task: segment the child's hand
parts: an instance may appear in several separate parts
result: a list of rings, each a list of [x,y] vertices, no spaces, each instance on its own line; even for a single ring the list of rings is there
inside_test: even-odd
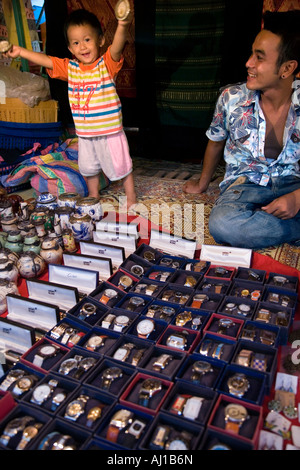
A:
[[[2,53],[3,56],[9,58],[15,58],[20,57],[21,52],[21,48],[20,46],[12,45],[12,46],[6,53]]]

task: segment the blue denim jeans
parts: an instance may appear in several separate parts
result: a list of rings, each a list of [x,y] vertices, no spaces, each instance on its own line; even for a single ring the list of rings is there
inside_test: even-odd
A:
[[[257,185],[248,181],[241,184],[232,185],[223,190],[211,212],[209,220],[209,229],[211,234],[218,244],[225,244],[237,247],[251,248],[254,249],[264,248],[285,243],[300,245],[300,210],[294,218],[282,220],[260,209],[276,198],[300,188],[300,178],[293,176],[274,179],[265,187]]]

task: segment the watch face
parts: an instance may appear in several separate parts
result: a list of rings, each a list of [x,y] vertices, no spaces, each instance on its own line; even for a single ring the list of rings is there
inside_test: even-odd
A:
[[[181,439],[178,438],[173,440],[168,444],[168,449],[171,450],[188,450],[188,447],[186,443]]]
[[[248,415],[247,409],[242,405],[232,404],[226,406],[225,411],[225,416],[229,416],[227,417],[232,421],[239,422],[246,419]]]
[[[122,347],[119,347],[115,352],[113,356],[113,358],[118,360],[123,361],[125,360],[128,354],[128,350],[126,348]]]
[[[33,391],[32,397],[38,402],[40,402],[44,400],[48,397],[51,392],[51,387],[47,384],[43,384],[39,386]]]
[[[148,319],[147,319],[140,321],[137,325],[137,330],[138,334],[143,335],[149,335],[154,329],[154,322]]]
[[[44,346],[43,346],[39,349],[39,353],[43,355],[44,356],[50,356],[56,352],[57,348],[55,346],[51,345],[46,345]]]
[[[196,361],[193,365],[193,371],[200,373],[205,373],[211,371],[211,364],[207,362],[203,361]]]
[[[240,304],[238,308],[239,308],[239,310],[245,313],[246,311],[246,313],[250,311],[250,306],[245,304]]]
[[[65,399],[66,397],[66,393],[64,392],[58,392],[58,394],[57,392],[53,398],[54,403],[58,404],[62,403]]]
[[[111,367],[107,369],[103,372],[103,377],[107,379],[114,379],[122,377],[123,374],[121,369],[117,367]]]
[[[117,296],[118,295],[116,291],[112,289],[105,289],[104,291],[104,295],[108,297],[110,298],[108,299],[111,299]]]
[[[120,429],[125,427],[132,416],[133,413],[128,410],[124,409],[121,409],[115,413],[110,423],[111,425],[115,426]]]
[[[159,380],[151,379],[148,379],[144,380],[141,387],[143,390],[152,391],[156,391],[161,389],[161,383]]]
[[[88,340],[87,345],[88,347],[95,348],[102,346],[104,344],[103,339],[101,336],[93,336]]]
[[[138,297],[133,297],[131,298],[129,303],[132,305],[139,306],[144,304],[144,300],[142,298]]]
[[[28,377],[21,377],[17,382],[18,388],[20,388],[22,390],[28,390],[32,384],[32,379]]]
[[[130,271],[134,274],[138,276],[141,276],[144,272],[144,268],[142,266],[138,265],[135,265],[131,267]]]
[[[124,275],[120,277],[119,283],[126,288],[130,287],[132,285],[133,281],[129,276]]]
[[[115,319],[115,323],[119,325],[124,325],[124,326],[128,324],[129,320],[129,317],[125,315],[120,315]]]

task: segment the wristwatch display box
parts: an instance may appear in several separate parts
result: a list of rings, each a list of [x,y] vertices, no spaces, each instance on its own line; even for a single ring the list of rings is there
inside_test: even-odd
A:
[[[248,340],[248,341],[266,345],[275,348],[277,348],[279,344],[279,328],[280,327],[260,322],[252,321],[246,321],[240,333],[239,340]]]
[[[225,295],[229,292],[228,291],[231,286],[231,281],[222,279],[218,280],[213,280],[210,278],[203,277],[197,288],[197,290],[208,295],[213,294],[218,294]]]
[[[58,284],[40,280],[31,279],[27,279],[26,282],[28,294],[29,298],[36,300],[42,301],[58,306],[60,310],[66,312],[77,304],[79,300],[79,296],[78,289],[73,287],[65,286]]]
[[[40,371],[48,371],[54,367],[61,359],[65,357],[69,349],[49,340],[44,337],[30,348],[21,356],[20,361],[27,366]],[[44,353],[42,348],[46,348]],[[39,360],[35,362],[37,356]]]
[[[7,319],[12,320],[21,324],[46,332],[57,324],[60,319],[59,310],[57,306],[40,301],[27,298],[20,295],[9,294],[6,296],[7,304]]]
[[[194,352],[199,354],[205,358],[213,358],[224,363],[229,362],[233,354],[237,344],[237,341],[224,336],[225,337],[218,336],[214,334],[205,333],[203,337],[201,338],[200,343],[195,346]]]
[[[265,285],[255,282],[251,283],[242,279],[234,278],[229,292],[228,292],[227,296],[238,298],[236,299],[250,300],[254,302],[257,302],[261,300],[265,289]]]
[[[161,451],[165,450],[184,451],[195,450],[198,446],[204,431],[204,426],[172,416],[162,411],[160,411],[154,419],[147,433],[140,444],[140,449],[143,450]]]
[[[266,375],[260,372],[250,369],[241,368],[235,364],[229,364],[224,369],[217,385],[216,389],[220,394],[227,395],[234,398],[238,397],[244,401],[258,405],[262,405],[266,390]]]
[[[194,353],[186,357],[184,362],[181,366],[176,375],[175,380],[183,382],[188,384],[195,385],[202,387],[207,387],[213,389],[215,388],[219,379],[221,373],[225,365],[219,361],[208,357],[207,358],[202,355],[198,353]]]
[[[266,286],[261,299],[262,302],[269,302],[275,305],[279,306],[284,309],[289,308],[292,312],[292,316],[294,317],[298,299],[297,293],[292,291],[288,292],[283,289],[271,286]]]
[[[156,298],[159,296],[163,288],[163,284],[162,286],[159,282],[149,280],[149,279],[144,277],[135,285],[130,289],[131,292],[137,294],[147,295],[148,296],[152,298],[150,299]]]
[[[75,288],[76,287],[81,298],[89,294],[95,290],[99,283],[99,275],[98,271],[94,271],[81,268],[66,266],[64,265],[48,264],[48,274],[49,282],[63,285]]]
[[[54,417],[42,431],[40,435],[38,435],[31,447],[30,450],[65,450],[69,449],[74,450],[80,450],[85,447],[85,443],[92,437],[92,432],[86,428],[84,429],[71,422],[67,422],[59,417]]]
[[[94,291],[89,294],[89,298],[91,298],[98,302],[102,305],[109,307],[113,307],[127,294],[115,286],[111,284],[107,281],[100,283]],[[109,297],[106,291],[109,291]],[[113,295],[110,294],[113,293]]]
[[[109,354],[110,350],[114,348],[120,337],[120,333],[109,330],[96,326],[94,328],[90,329],[82,341],[81,340],[77,346],[77,349],[85,353],[90,352],[94,353],[97,357]],[[101,338],[101,340],[96,341],[91,339],[96,337],[97,338]]]
[[[125,251],[123,247],[112,246],[104,243],[98,243],[91,241],[80,241],[79,246],[80,244],[80,253],[84,255],[89,255],[99,257],[103,257],[111,260],[113,273],[121,265],[125,258]]]
[[[179,286],[170,282],[163,288],[158,297],[159,298],[172,304],[179,305],[186,305],[189,301],[194,292],[195,291],[191,288],[187,287]]]
[[[176,313],[172,316],[170,324],[190,329],[194,331],[200,332],[203,330],[204,326],[207,321],[209,317],[209,313],[200,311],[197,309],[193,309],[186,307],[187,308],[182,308]]]
[[[142,258],[134,254],[132,254],[126,258],[119,268],[125,271],[129,274],[133,275],[137,278],[142,278],[148,271],[153,265],[153,264]]]
[[[207,293],[203,294],[203,291],[196,290],[192,294],[190,298],[187,302],[186,307],[191,308],[195,308],[195,309],[211,313],[212,312],[216,312],[222,300],[222,295],[213,293]]]
[[[178,327],[169,324],[157,342],[157,345],[163,347],[167,349],[171,349],[188,353],[191,353],[199,342],[201,333],[195,331],[191,329]]]
[[[45,337],[51,341],[68,348],[72,348],[76,345],[84,342],[86,335],[89,333],[90,329],[89,327],[80,323],[71,317],[66,316],[64,319],[57,323],[57,325],[51,329],[46,333]]]
[[[133,335],[143,339],[147,339],[149,341],[154,342],[158,342],[160,337],[163,333],[167,326],[167,323],[161,320],[155,320],[141,314],[137,316],[137,317],[129,329],[128,328],[127,335],[129,336]]]
[[[151,302],[151,299],[147,296],[143,296],[139,294],[128,293],[123,297],[121,299],[115,306],[115,308],[118,308],[132,311],[135,313],[141,313],[144,308]]]
[[[90,387],[116,398],[120,396],[124,390],[132,380],[137,371],[133,366],[122,364],[121,363],[104,357],[94,371],[89,376],[83,383],[86,384]]]
[[[299,281],[298,277],[294,276],[285,275],[277,274],[279,273],[270,272],[266,282],[266,286],[274,286],[279,288],[282,289],[296,292],[298,290],[299,282]]]
[[[140,448],[140,443],[147,432],[150,426],[153,421],[153,417],[150,415],[127,405],[117,404],[115,408],[110,412],[100,424],[94,434],[95,438],[102,439],[109,443],[112,447],[117,446],[121,449],[133,449]]]
[[[206,429],[203,437],[197,450],[220,450],[245,451],[249,451],[254,450],[254,444],[250,442],[245,442],[240,439],[236,439],[236,438],[227,434],[210,429]]]
[[[207,423],[207,428],[219,432],[227,433],[236,438],[252,444],[256,447],[260,429],[262,428],[263,420],[263,410],[261,406],[250,403],[243,400],[235,399],[225,395],[221,394],[217,400]],[[242,405],[246,410],[246,419],[242,420],[240,426],[234,426],[234,429],[230,429],[228,425],[226,430],[225,409],[230,404]]]
[[[206,278],[210,278],[219,279],[230,280],[234,277],[236,270],[236,269],[231,266],[219,265],[215,265],[211,264],[208,270],[205,274]]]
[[[145,277],[151,280],[156,281],[165,285],[166,282],[170,282],[176,270],[175,268],[171,268],[167,266],[159,265],[155,265],[148,269],[144,276]]]
[[[197,272],[203,275],[205,275],[210,266],[211,263],[208,261],[201,261],[198,259],[193,259],[195,258],[191,259],[185,259],[183,263],[181,264],[180,269],[183,269],[188,272],[192,274]]]
[[[237,318],[232,318],[226,315],[216,314],[218,313],[213,313],[208,320],[204,328],[203,332],[204,334],[208,333],[216,335],[233,339],[237,339],[244,324],[244,320]]]
[[[155,264],[159,264],[159,260],[163,257],[163,253],[155,249],[144,243],[141,243],[137,248],[134,254],[141,258],[142,258],[148,261],[151,265]]]
[[[160,410],[162,412],[169,414],[173,417],[180,417],[181,419],[190,423],[205,425],[209,417],[218,395],[218,393],[210,388],[193,385],[182,382],[176,382],[170,392],[167,398],[164,402]]]
[[[23,401],[42,411],[56,415],[61,408],[67,401],[71,399],[79,388],[79,384],[76,382],[65,377],[56,375],[50,372],[49,374],[43,376],[43,378],[29,391],[26,394],[22,400]]]
[[[92,298],[88,296],[79,301],[72,309],[70,309],[67,313],[66,317],[72,320],[91,328],[99,322],[103,316],[105,316],[110,309],[103,304],[97,302]]]
[[[186,357],[185,353],[172,350],[167,351],[163,348],[158,346],[153,346],[147,356],[147,360],[143,362],[143,366],[138,368],[140,372],[148,373],[155,376],[164,378],[168,380],[173,380],[177,371],[181,366]]]
[[[147,340],[141,339],[134,336],[120,335],[119,339],[115,343],[109,350],[105,355],[116,361],[121,364],[132,365],[136,367],[142,367],[148,355],[153,343]]]
[[[262,345],[258,343],[251,343],[245,340],[240,340],[237,344],[234,354],[231,360],[231,364],[238,364],[241,370],[244,370],[246,374],[248,370],[257,370],[266,376],[265,388],[264,395],[269,395],[276,373],[278,353],[278,349],[268,346]]]
[[[178,269],[175,273],[172,279],[172,284],[180,286],[184,286],[191,287],[195,289],[197,289],[200,282],[203,277],[202,273],[194,272],[192,273],[189,271]]]
[[[286,344],[288,340],[288,336],[292,321],[293,317],[293,311],[288,308],[282,308],[275,305],[269,302],[259,302],[254,315],[253,320],[260,323],[265,323],[279,327],[279,338],[280,344]]]
[[[103,393],[99,390],[92,388],[85,384],[82,384],[64,404],[56,415],[67,423],[73,422],[84,430],[90,430],[94,432],[104,418],[116,404],[115,398]],[[80,410],[77,403],[79,398],[79,405],[83,407]]]
[[[45,375],[45,373],[38,371],[34,370],[31,368],[20,362],[17,362],[14,366],[9,369],[5,375],[1,377],[0,386],[0,394],[4,394],[8,392],[11,397],[15,400],[14,404],[15,403],[25,398],[27,393],[34,388],[34,387]]]
[[[119,289],[125,292],[127,292],[133,288],[139,281],[139,278],[136,277],[131,274],[130,274],[125,271],[120,267],[108,280],[111,284],[115,286]],[[122,280],[124,279],[127,281],[126,283]]]
[[[227,315],[236,319],[238,318],[242,320],[252,320],[255,310],[257,306],[257,302],[252,301],[248,299],[230,296],[225,296],[216,312]]]
[[[20,402],[13,408],[11,412],[7,414],[0,424],[0,449],[2,450],[6,449],[11,450],[15,450],[19,448],[28,450],[32,448],[44,430],[51,421],[50,415],[34,408],[24,403]],[[34,432],[30,441],[27,437],[24,432],[29,425],[35,425],[38,424],[37,429],[38,432]]]
[[[259,283],[264,284],[266,280],[266,271],[262,270],[247,268],[239,266],[236,271],[235,276],[236,279],[241,280],[247,281],[250,285],[253,283]]]
[[[86,380],[89,375],[98,365],[101,358],[99,355],[91,351],[88,351],[81,348],[74,347],[58,362],[52,367],[51,372],[63,377],[74,380],[78,383],[81,383]]]
[[[119,399],[120,404],[131,407],[131,408],[146,412],[151,415],[154,415],[158,412],[167,396],[173,386],[172,382],[165,379],[155,377],[151,375],[147,375],[139,371],[134,377],[132,381],[122,394]],[[148,391],[147,400],[147,404],[142,404],[141,399],[141,394],[143,389],[143,385],[146,380],[148,380],[154,383],[158,383],[159,387],[152,392],[149,388]]]
[[[89,256],[77,253],[73,254],[67,253],[63,253],[63,261],[65,266],[67,266],[84,269],[95,271],[97,271],[100,282],[106,280],[113,274],[112,267],[112,263],[111,259],[102,257],[93,256]]]

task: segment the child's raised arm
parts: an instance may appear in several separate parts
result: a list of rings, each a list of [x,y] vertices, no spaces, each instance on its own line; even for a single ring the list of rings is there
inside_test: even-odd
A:
[[[12,58],[14,59],[20,57],[41,66],[49,69],[53,69],[53,64],[51,58],[45,54],[44,53],[32,51],[17,45],[13,45],[8,52],[4,53],[3,54],[4,57]]]

